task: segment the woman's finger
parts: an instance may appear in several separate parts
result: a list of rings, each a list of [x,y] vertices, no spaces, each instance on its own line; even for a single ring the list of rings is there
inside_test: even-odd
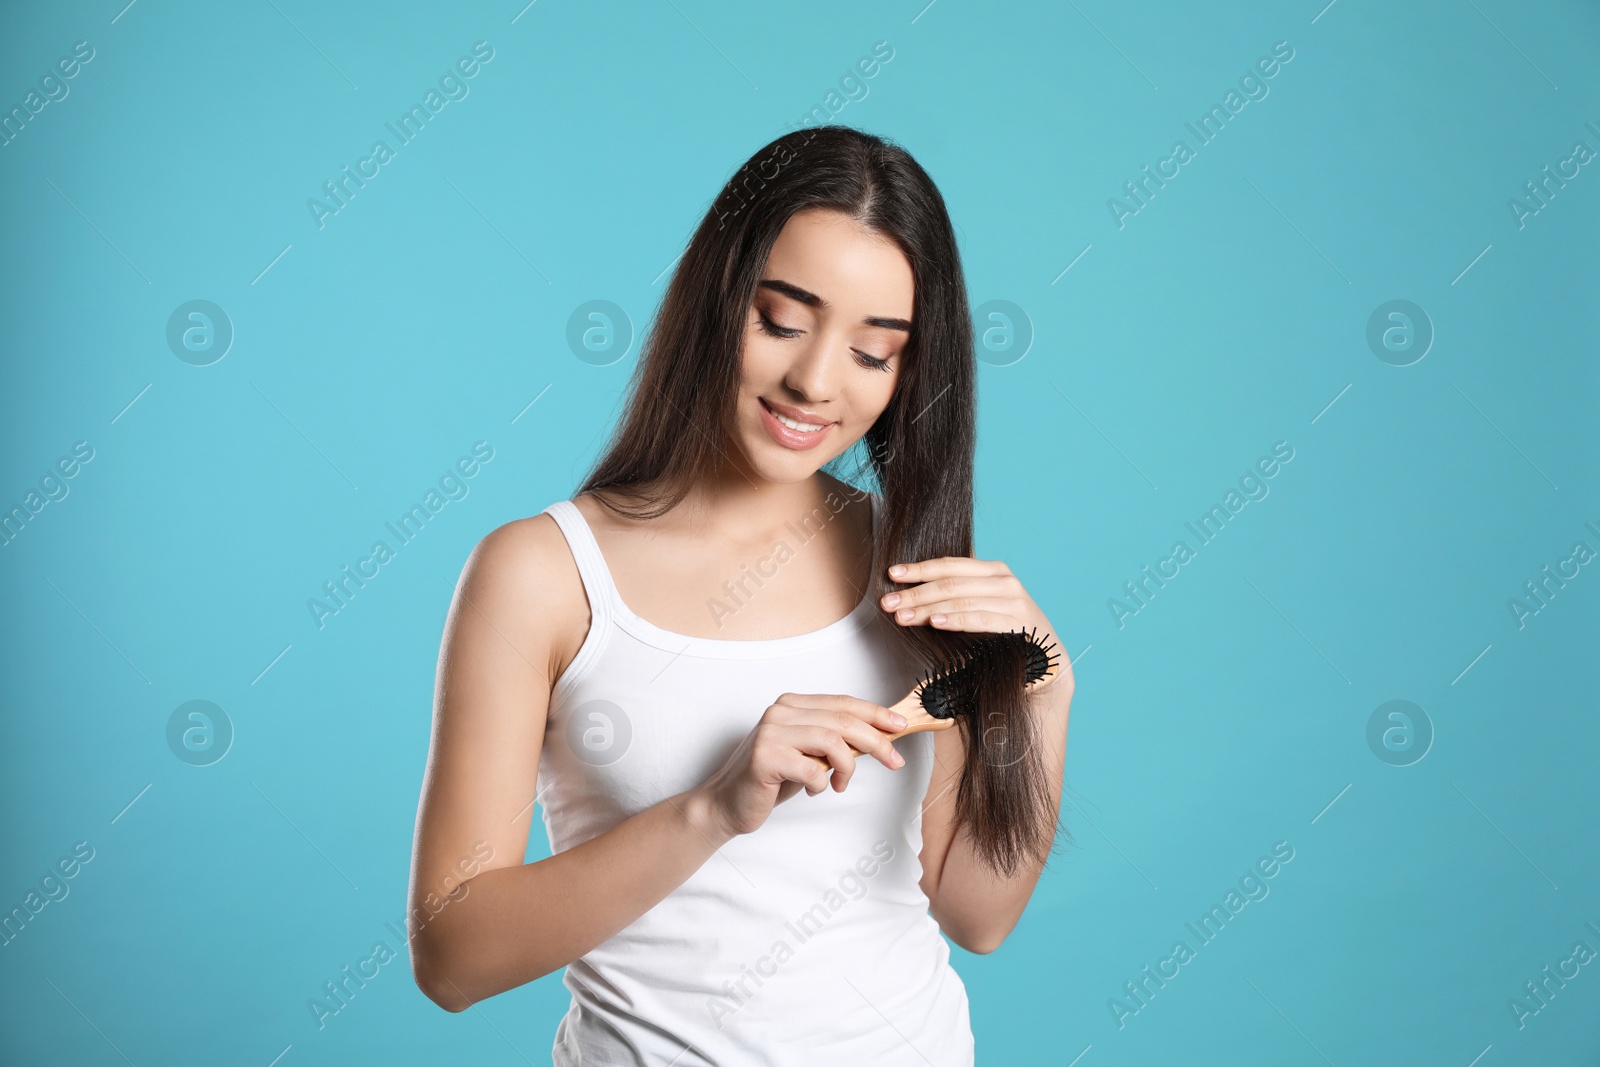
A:
[[[984,576],[1010,573],[1009,567],[1004,562],[984,560],[968,557],[939,557],[926,560],[892,564],[888,569],[888,576],[894,581],[904,583],[924,582],[948,575]]]
[[[998,630],[1013,629],[1023,626],[1022,619],[1018,612],[1020,606],[1015,599],[990,597],[953,597],[945,599],[937,599],[908,608],[903,607],[895,611],[894,620],[898,625],[920,625],[938,615],[954,618],[958,616],[966,616],[969,622],[976,612],[999,621]]]
[[[906,722],[903,715],[885,706],[852,696],[839,694],[799,694],[785,693],[778,699],[785,709],[782,713],[782,721],[791,722],[810,721],[807,712],[814,711],[845,711],[879,730],[893,734],[905,728]]]
[[[844,731],[833,725],[798,725],[790,728],[790,742],[797,752],[820,761],[831,770],[834,790],[842,792],[854,773],[856,758]]]
[[[1030,599],[1020,580],[1011,575],[996,576],[943,577],[916,585],[910,588],[886,593],[880,599],[880,607],[886,610],[897,610],[955,597],[986,597],[1015,600],[1020,603]]]
[[[828,789],[833,773],[833,768],[827,760],[812,756],[795,748],[790,750],[778,761],[778,771],[786,781],[797,783],[807,791],[808,795],[814,796]]]
[[[904,759],[893,746],[892,737],[905,727],[904,716],[885,707],[852,697],[841,697],[833,699],[831,709],[809,708],[802,712],[799,722],[831,728],[843,735],[852,756],[870,754],[891,770],[903,765]],[[886,725],[881,727],[861,717],[867,714]],[[891,716],[899,725],[890,726]]]

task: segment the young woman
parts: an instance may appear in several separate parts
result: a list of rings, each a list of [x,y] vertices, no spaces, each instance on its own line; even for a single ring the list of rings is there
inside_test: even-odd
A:
[[[572,1000],[552,1050],[556,1065],[973,1064],[967,995],[939,931],[970,952],[993,952],[1018,921],[1055,842],[1072,677],[1063,655],[1054,678],[1025,692],[1020,662],[990,676],[977,714],[948,729],[890,739],[906,724],[888,711],[930,668],[988,632],[1028,629],[1053,642],[1052,624],[1004,563],[971,558],[975,367],[970,316],[953,229],[934,183],[902,148],[846,127],[821,127],[785,134],[736,173],[697,230],[665,294],[612,442],[574,498],[489,533],[467,561],[444,632],[429,760],[418,817],[409,904],[414,978],[432,1000],[452,1012],[562,968]],[[523,863],[535,800],[542,809],[552,856]],[[855,445],[865,492],[836,475]]]

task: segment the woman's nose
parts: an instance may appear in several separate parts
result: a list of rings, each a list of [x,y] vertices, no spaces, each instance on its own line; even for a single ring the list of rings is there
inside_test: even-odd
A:
[[[785,377],[785,383],[803,403],[818,403],[836,394],[836,379],[842,368],[837,343],[818,338],[798,352]]]

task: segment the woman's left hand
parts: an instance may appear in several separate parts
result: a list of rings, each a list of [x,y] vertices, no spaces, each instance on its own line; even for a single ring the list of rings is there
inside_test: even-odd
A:
[[[889,578],[912,587],[884,596],[879,607],[892,612],[899,625],[929,624],[939,629],[984,633],[1034,629],[1039,642],[1047,647],[1054,640],[1058,667],[1053,677],[1030,688],[1029,693],[1039,693],[1065,678],[1070,692],[1073,674],[1063,646],[1053,627],[1021,582],[1003,562],[963,557],[944,557],[890,566]]]

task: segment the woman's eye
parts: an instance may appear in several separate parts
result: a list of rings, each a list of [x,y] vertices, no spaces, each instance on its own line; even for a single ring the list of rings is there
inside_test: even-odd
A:
[[[858,361],[864,366],[870,369],[877,370],[887,370],[889,365],[889,360],[879,358],[857,351]]]
[[[787,339],[795,337],[805,331],[799,329],[781,326],[769,318],[766,313],[758,311],[758,328],[770,336]],[[872,356],[858,350],[852,350],[856,356],[859,364],[869,369],[885,371],[889,369],[890,360]]]
[[[801,331],[797,329],[789,328],[780,326],[774,322],[764,313],[758,313],[759,326],[762,331],[772,336],[783,338],[791,338],[798,335]]]

